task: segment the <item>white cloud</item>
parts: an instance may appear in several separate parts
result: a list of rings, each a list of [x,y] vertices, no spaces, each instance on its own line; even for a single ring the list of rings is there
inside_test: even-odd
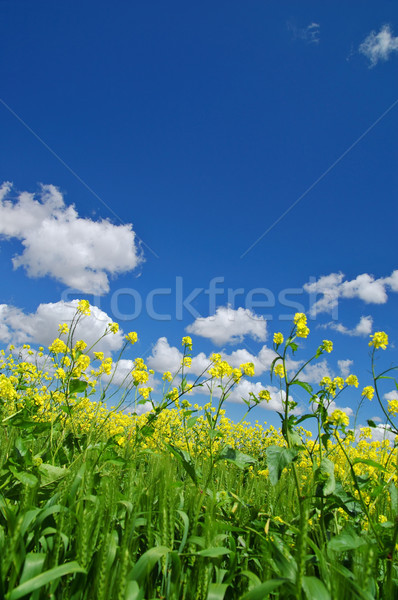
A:
[[[350,373],[351,367],[354,361],[350,359],[341,359],[343,360],[338,360],[337,362],[340,372],[341,375],[344,379],[347,378]]]
[[[326,376],[333,377],[326,359],[320,361],[320,362],[309,364],[300,375],[302,376],[302,380],[306,381],[306,382],[319,384],[322,378]]]
[[[370,62],[370,67],[374,67],[379,61],[387,61],[392,53],[398,51],[398,37],[394,37],[392,33],[389,25],[384,25],[378,33],[372,31],[361,44],[359,48],[359,52],[366,56]]]
[[[308,25],[304,27],[299,27],[292,21],[288,21],[288,28],[292,33],[294,39],[298,40],[302,40],[310,44],[318,44],[320,40],[320,23],[312,22]]]
[[[243,403],[243,399],[248,400],[250,397],[250,393],[254,393],[258,397],[259,392],[266,389],[270,392],[271,398],[269,402],[261,402],[258,406],[266,410],[275,411],[281,411],[283,407],[282,400],[285,396],[285,392],[274,386],[265,386],[260,382],[254,382],[244,379],[232,389],[230,394],[227,399],[228,402],[237,403]]]
[[[39,277],[50,276],[63,283],[85,293],[103,294],[109,290],[108,275],[114,275],[134,270],[142,260],[139,254],[131,224],[115,226],[107,220],[97,221],[80,217],[73,205],[67,206],[60,191],[54,185],[42,185],[38,201],[33,194],[23,192],[19,194],[16,201],[7,200],[7,196],[12,186],[7,182],[0,187],[0,236],[7,239],[15,238],[20,240],[24,248],[23,252],[13,258],[13,268],[24,267],[29,277]]]
[[[18,345],[26,343],[47,346],[58,336],[58,325],[65,322],[69,324],[76,312],[78,300],[73,300],[67,303],[61,301],[54,303],[40,304],[35,313],[25,313],[20,309],[6,304],[0,305],[0,342],[11,343]],[[105,312],[92,305],[90,316],[83,316],[78,323],[73,340],[84,339],[90,348],[103,334],[108,324],[112,320]],[[109,354],[121,348],[123,344],[123,335],[121,331],[108,335],[95,346],[95,350]]]
[[[152,355],[147,358],[147,363],[150,368],[159,373],[164,373],[165,371],[169,371],[174,375],[179,370],[183,356],[183,354],[175,347],[170,346],[166,337],[160,337],[157,341],[152,350]]]
[[[321,326],[324,328],[329,328],[339,332],[340,333],[351,336],[362,336],[366,337],[370,334],[372,330],[373,320],[371,316],[362,316],[358,324],[352,329],[348,328],[341,323],[331,322]]]
[[[340,410],[344,412],[350,417],[354,415],[354,414],[353,410],[349,407],[341,407],[337,405],[335,401],[332,401],[328,407],[327,406],[327,411],[329,415],[334,411],[336,410]]]
[[[304,284],[303,288],[311,296],[310,301],[311,305],[310,314],[313,317],[322,312],[330,313],[337,307],[339,298],[358,298],[369,304],[383,304],[387,302],[388,298],[387,290],[389,289],[394,292],[398,292],[398,270],[394,270],[390,276],[383,278],[375,279],[374,276],[366,273],[359,275],[353,280],[344,281],[344,274],[340,273],[332,273],[326,276],[321,276],[317,281]],[[371,317],[363,317],[368,319]]]
[[[391,391],[384,394],[384,399],[388,401],[394,400],[398,400],[398,391],[394,390]]]
[[[197,318],[191,325],[186,328],[186,332],[210,339],[215,344],[220,346],[226,343],[238,343],[243,341],[244,336],[249,336],[258,341],[265,341],[267,334],[267,323],[264,317],[257,315],[251,311],[240,307],[235,310],[229,307],[219,307],[215,315],[204,318]]]

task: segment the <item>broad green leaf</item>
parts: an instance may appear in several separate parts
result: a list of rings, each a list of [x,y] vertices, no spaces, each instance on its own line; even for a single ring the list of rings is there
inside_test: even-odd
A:
[[[177,447],[170,445],[172,444],[167,444],[167,446],[174,456],[179,460],[186,471],[192,479],[197,486],[198,483],[198,477],[193,460],[189,453]]]
[[[281,474],[285,467],[289,465],[293,461],[297,455],[297,450],[290,449],[274,445],[273,445],[266,448],[267,463],[269,471],[269,477],[272,484],[275,485],[279,480]]]
[[[229,584],[217,583],[210,583],[208,590],[207,600],[223,600],[227,589],[229,586]]]
[[[226,460],[235,464],[238,468],[243,469],[248,466],[255,463],[257,461],[248,455],[241,452],[229,446],[222,449],[217,458],[217,460]]]
[[[162,557],[167,555],[171,550],[167,547],[163,546],[159,546],[150,549],[143,554],[139,559],[130,572],[127,579],[131,581],[135,580],[140,584],[144,582],[145,578],[149,575],[156,564]]]
[[[28,487],[35,487],[39,482],[38,478],[34,475],[31,473],[24,471],[17,471],[16,467],[10,466],[10,470],[14,475],[22,484],[27,486]]]
[[[302,582],[302,587],[305,593],[308,600],[331,600],[331,596],[329,592],[322,581],[312,576],[304,576]]]
[[[199,555],[199,556],[212,558],[221,556],[226,555],[231,553],[231,550],[227,548],[223,547],[214,547],[212,548],[208,548],[200,551],[195,554]]]
[[[320,466],[316,469],[315,474],[315,480],[318,485],[317,486],[316,495],[321,496],[327,496],[333,493],[336,487],[335,476],[334,472],[335,470],[335,466],[333,462],[327,458],[323,458],[321,461]]]
[[[367,420],[367,422],[368,426],[372,428],[376,428],[377,426],[375,422],[372,420],[371,419]]]
[[[329,550],[336,552],[343,552],[355,549],[367,544],[367,540],[363,537],[358,536],[354,531],[345,531],[330,540],[327,545]]]
[[[282,585],[288,581],[285,579],[272,579],[257,586],[241,597],[241,600],[265,600],[267,594],[268,594]]]
[[[309,383],[298,380],[295,380],[291,382],[291,385],[298,385],[304,389],[310,394],[314,393],[313,392],[313,389],[311,385]]]
[[[69,562],[46,571],[21,584],[11,592],[7,598],[7,600],[17,600],[33,592],[66,575],[74,573],[86,573],[75,560],[74,562]]]
[[[187,539],[189,531],[189,520],[188,516],[185,512],[181,510],[177,510],[177,511],[181,518],[183,522],[184,528],[183,534],[180,545],[178,551],[180,553],[182,552],[185,546]]]
[[[143,600],[144,596],[144,589],[139,586],[137,582],[138,581],[133,580],[128,582],[127,585],[126,591],[125,600]]]
[[[46,463],[42,463],[38,468],[40,475],[41,482],[41,486],[47,485],[63,477],[68,473],[68,469],[55,466]]]
[[[26,555],[23,570],[20,581],[20,585],[27,581],[40,574],[46,557],[46,553],[35,553],[31,552]]]
[[[89,384],[85,381],[72,378],[74,379],[70,379],[69,384],[69,390],[70,394],[81,393],[85,391],[88,385]]]

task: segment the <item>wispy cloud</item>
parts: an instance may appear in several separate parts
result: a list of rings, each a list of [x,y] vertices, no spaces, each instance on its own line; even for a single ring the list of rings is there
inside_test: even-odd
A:
[[[287,25],[288,29],[292,32],[293,39],[297,40],[301,40],[309,44],[318,44],[320,40],[320,23],[312,22],[308,25],[304,27],[300,27],[293,21],[289,21]]]
[[[23,252],[12,259],[14,268],[23,267],[29,276],[34,278],[48,276],[85,293],[103,294],[109,291],[108,275],[115,275],[135,269],[142,261],[131,224],[117,226],[106,220],[96,221],[79,216],[73,205],[66,205],[60,191],[54,185],[43,185],[38,195],[25,192],[19,193],[16,200],[8,199],[12,186],[7,182],[0,187],[0,237],[7,239],[17,238],[24,247]]]
[[[354,279],[344,281],[344,273],[332,273],[326,276],[322,276],[316,281],[306,283],[303,287],[306,292],[311,295],[315,301],[311,303],[311,308],[310,313],[312,317],[322,312],[331,313],[338,304],[339,298],[358,298],[369,304],[383,304],[387,302],[388,298],[388,290],[398,293],[398,270],[394,270],[390,276],[376,279],[373,275],[366,273],[359,275]],[[361,327],[365,326],[367,322],[363,321]],[[363,317],[363,319],[368,319],[371,317]],[[319,295],[320,299],[316,299]]]
[[[351,336],[361,336],[365,337],[369,335],[372,330],[373,320],[371,316],[361,316],[360,320],[356,326],[351,329],[347,327],[340,323],[333,322],[333,321],[321,326],[323,328],[329,328],[339,332],[340,333]]]
[[[391,29],[389,25],[384,25],[378,33],[372,31],[359,46],[359,52],[365,56],[370,61],[370,68],[374,67],[379,61],[387,61],[390,57],[391,54],[398,51],[398,36],[393,36]]]

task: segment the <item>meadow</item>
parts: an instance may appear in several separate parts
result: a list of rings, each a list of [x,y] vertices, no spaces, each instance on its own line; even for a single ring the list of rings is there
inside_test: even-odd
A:
[[[306,365],[333,351],[333,343],[327,339],[294,375],[287,370],[287,359],[300,353],[300,341],[310,334],[305,314],[296,314],[289,337],[274,333],[275,359],[269,372],[281,391],[280,429],[245,421],[255,406],[271,399],[267,389],[245,399],[247,412],[238,424],[224,414],[229,392],[242,378],[255,376],[252,362],[233,368],[217,354],[211,355],[208,369],[195,379],[189,375],[193,340],[187,336],[182,339],[184,355],[179,373],[164,372],[161,400],[153,401],[149,369],[142,358],[135,358],[134,367],[116,396],[118,404],[110,410],[106,404],[114,393],[112,382],[117,364],[75,336],[79,321],[91,312],[87,301],[82,300],[71,324],[60,324],[58,338],[46,349],[33,350],[26,345],[19,357],[3,351],[0,360],[0,598],[7,600],[29,599],[102,600],[256,600],[271,599],[362,600],[398,598],[398,491],[397,430],[398,400],[385,401],[379,389],[382,380],[389,378],[394,387],[397,366],[375,373],[375,360],[389,344],[385,332],[375,332],[370,339],[372,383],[360,389],[356,376],[323,378],[316,389],[301,379]],[[355,389],[360,403],[372,400],[380,405],[389,435],[378,441],[372,438],[375,423],[354,432],[344,411],[329,408],[349,387]],[[298,385],[308,397],[308,413],[298,415],[292,392]],[[194,403],[195,388],[209,395],[205,407]],[[138,341],[136,332],[126,335],[126,348]],[[117,332],[117,323],[109,323],[103,336]],[[141,415],[139,408],[150,401],[152,409]],[[134,401],[129,413],[123,410],[128,398]]]

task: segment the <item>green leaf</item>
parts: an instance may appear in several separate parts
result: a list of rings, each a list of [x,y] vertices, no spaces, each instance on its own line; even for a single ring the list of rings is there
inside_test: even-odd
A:
[[[372,420],[371,419],[367,420],[367,422],[368,426],[372,428],[376,428],[377,426],[375,422]]]
[[[38,478],[34,475],[31,473],[24,471],[17,471],[16,467],[10,466],[9,469],[20,482],[28,487],[30,487],[34,488],[39,482]]]
[[[373,459],[365,459],[357,458],[352,461],[352,465],[359,464],[365,464],[367,465],[383,471],[386,472],[387,470],[384,466],[377,462],[372,460]]]
[[[85,381],[77,379],[70,379],[69,384],[69,390],[70,394],[81,393],[85,391],[88,385],[89,384]]]
[[[223,600],[227,589],[229,586],[229,584],[217,583],[210,583],[208,590],[207,600]]]
[[[302,587],[305,593],[308,600],[314,600],[312,599],[321,600],[331,600],[331,596],[329,592],[322,581],[312,576],[304,576],[302,580]]]
[[[320,466],[316,469],[315,474],[315,480],[317,484],[316,496],[327,496],[333,493],[336,487],[335,474],[334,476],[335,467],[334,463],[330,460],[324,457],[321,461]]]
[[[294,342],[291,342],[287,345],[292,349],[293,353],[297,351],[298,347],[298,344]]]
[[[197,486],[198,483],[198,477],[193,460],[189,453],[179,448],[175,447],[168,443],[167,446],[172,453],[181,463],[184,468],[188,474],[192,479]]]
[[[289,465],[297,456],[297,450],[290,449],[281,447],[279,446],[273,445],[266,448],[267,463],[269,471],[269,477],[272,484],[275,485],[279,481],[281,474],[285,467]]]
[[[127,579],[131,581],[134,580],[139,584],[143,583],[146,578],[151,572],[156,564],[162,557],[167,555],[171,551],[168,547],[162,546],[157,546],[159,547],[154,547],[144,553],[139,559],[130,572]]]
[[[139,586],[136,580],[127,583],[126,591],[125,600],[143,600],[144,596],[144,589]]]
[[[286,583],[287,579],[272,579],[257,586],[241,597],[241,600],[265,600],[265,595],[270,593],[277,588]]]
[[[355,549],[367,544],[368,542],[364,537],[360,537],[353,531],[345,531],[330,540],[327,545],[329,550],[336,552],[343,552]]]
[[[17,600],[31,593],[66,575],[74,573],[85,573],[86,571],[80,567],[80,566],[75,560],[53,568],[42,573],[21,584],[11,592],[7,598],[7,600]]]
[[[20,581],[20,585],[40,574],[46,557],[46,553],[35,553],[31,552],[26,555],[23,570]]]
[[[312,387],[309,383],[298,380],[295,380],[291,382],[291,385],[298,385],[302,387],[304,389],[310,394],[314,393],[313,392],[313,388]]]
[[[222,449],[217,458],[217,460],[226,460],[235,464],[238,468],[243,469],[252,464],[255,464],[256,460],[248,455],[241,452],[229,446]]]
[[[47,485],[63,477],[68,473],[68,469],[63,468],[51,465],[52,464],[42,463],[38,468],[40,475],[41,482],[41,486]]]
[[[223,547],[211,547],[213,548],[208,548],[197,552],[196,554],[200,556],[205,557],[213,558],[218,557],[232,553],[231,552],[231,550],[227,548]]]

